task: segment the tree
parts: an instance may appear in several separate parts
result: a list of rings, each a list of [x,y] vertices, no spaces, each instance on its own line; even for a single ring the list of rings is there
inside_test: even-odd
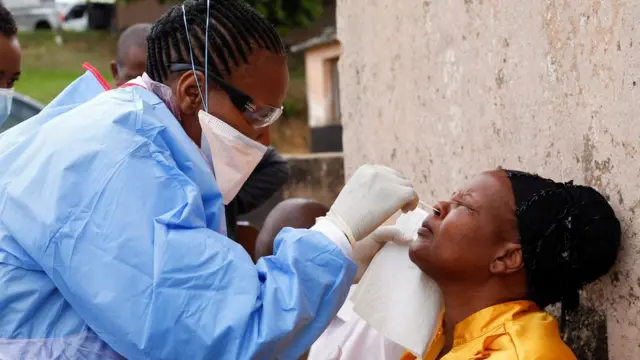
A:
[[[307,25],[322,13],[323,5],[323,0],[244,0],[260,12],[273,24],[281,31],[285,32],[290,29]],[[155,0],[161,3],[181,3],[181,0]],[[132,2],[140,0],[119,0],[125,2]]]

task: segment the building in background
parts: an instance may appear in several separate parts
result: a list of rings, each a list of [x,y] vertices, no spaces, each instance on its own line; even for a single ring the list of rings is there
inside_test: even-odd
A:
[[[127,3],[120,1],[117,2],[115,13],[116,13],[116,26],[118,30],[123,30],[134,24],[141,23],[155,23],[174,3],[164,3],[164,4],[157,0],[138,0],[138,1]]]
[[[115,18],[116,0],[87,0],[87,6],[88,28],[91,30],[115,30]]]
[[[340,42],[336,39],[335,27],[326,27],[322,34],[291,47],[292,53],[304,52],[308,111],[308,119],[311,135],[311,152],[342,152],[342,133],[338,65],[341,49]]]

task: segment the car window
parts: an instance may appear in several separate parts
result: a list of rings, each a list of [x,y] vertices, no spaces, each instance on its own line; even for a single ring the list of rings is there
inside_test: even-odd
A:
[[[86,9],[86,5],[84,4],[77,4],[79,5],[74,5],[68,12],[65,17],[65,21],[67,21],[75,19],[79,19],[83,17],[85,13]]]
[[[24,102],[20,97],[14,97],[11,109],[11,112],[7,120],[0,128],[0,133],[5,131],[14,126],[36,115],[40,112],[39,108],[31,104]]]

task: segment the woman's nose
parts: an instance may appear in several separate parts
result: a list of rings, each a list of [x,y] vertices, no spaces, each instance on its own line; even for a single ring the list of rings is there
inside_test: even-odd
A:
[[[436,211],[434,212],[434,216],[439,219],[444,219],[450,210],[450,204],[451,203],[442,201],[435,204],[434,208]]]

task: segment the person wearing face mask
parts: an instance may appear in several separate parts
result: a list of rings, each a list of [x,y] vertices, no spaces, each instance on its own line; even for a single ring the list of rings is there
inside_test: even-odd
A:
[[[13,87],[20,77],[21,71],[21,52],[20,45],[17,38],[17,28],[16,23],[10,12],[0,2],[0,125],[2,125],[8,118],[11,111],[11,107],[13,99]]]
[[[263,204],[285,185],[290,175],[290,171],[287,161],[272,148],[268,148],[263,157],[231,202],[225,206],[225,213],[228,237],[237,241],[249,248],[253,247],[252,238],[237,237],[237,221],[238,215],[245,215],[256,209]],[[142,76],[146,69],[147,59],[147,38],[151,29],[151,24],[140,23],[131,26],[122,33],[117,43],[116,58],[111,63],[111,70],[116,86],[119,87],[134,79]],[[264,127],[264,131],[268,136],[268,128]]]
[[[254,263],[247,251],[226,236],[224,210],[266,152],[266,128],[279,117],[288,80],[285,51],[277,32],[261,15],[241,0],[189,1],[171,8],[151,29],[148,39],[147,73],[113,91],[92,66],[36,116],[9,130],[0,140],[0,200],[0,277],[4,286],[0,296],[0,358],[57,359],[295,359],[305,351],[323,331],[343,303],[356,274],[356,264],[351,260],[352,248],[397,211],[414,209],[419,201],[410,181],[390,168],[367,164],[355,172],[327,213],[309,230],[285,228],[276,237],[273,254]]]

